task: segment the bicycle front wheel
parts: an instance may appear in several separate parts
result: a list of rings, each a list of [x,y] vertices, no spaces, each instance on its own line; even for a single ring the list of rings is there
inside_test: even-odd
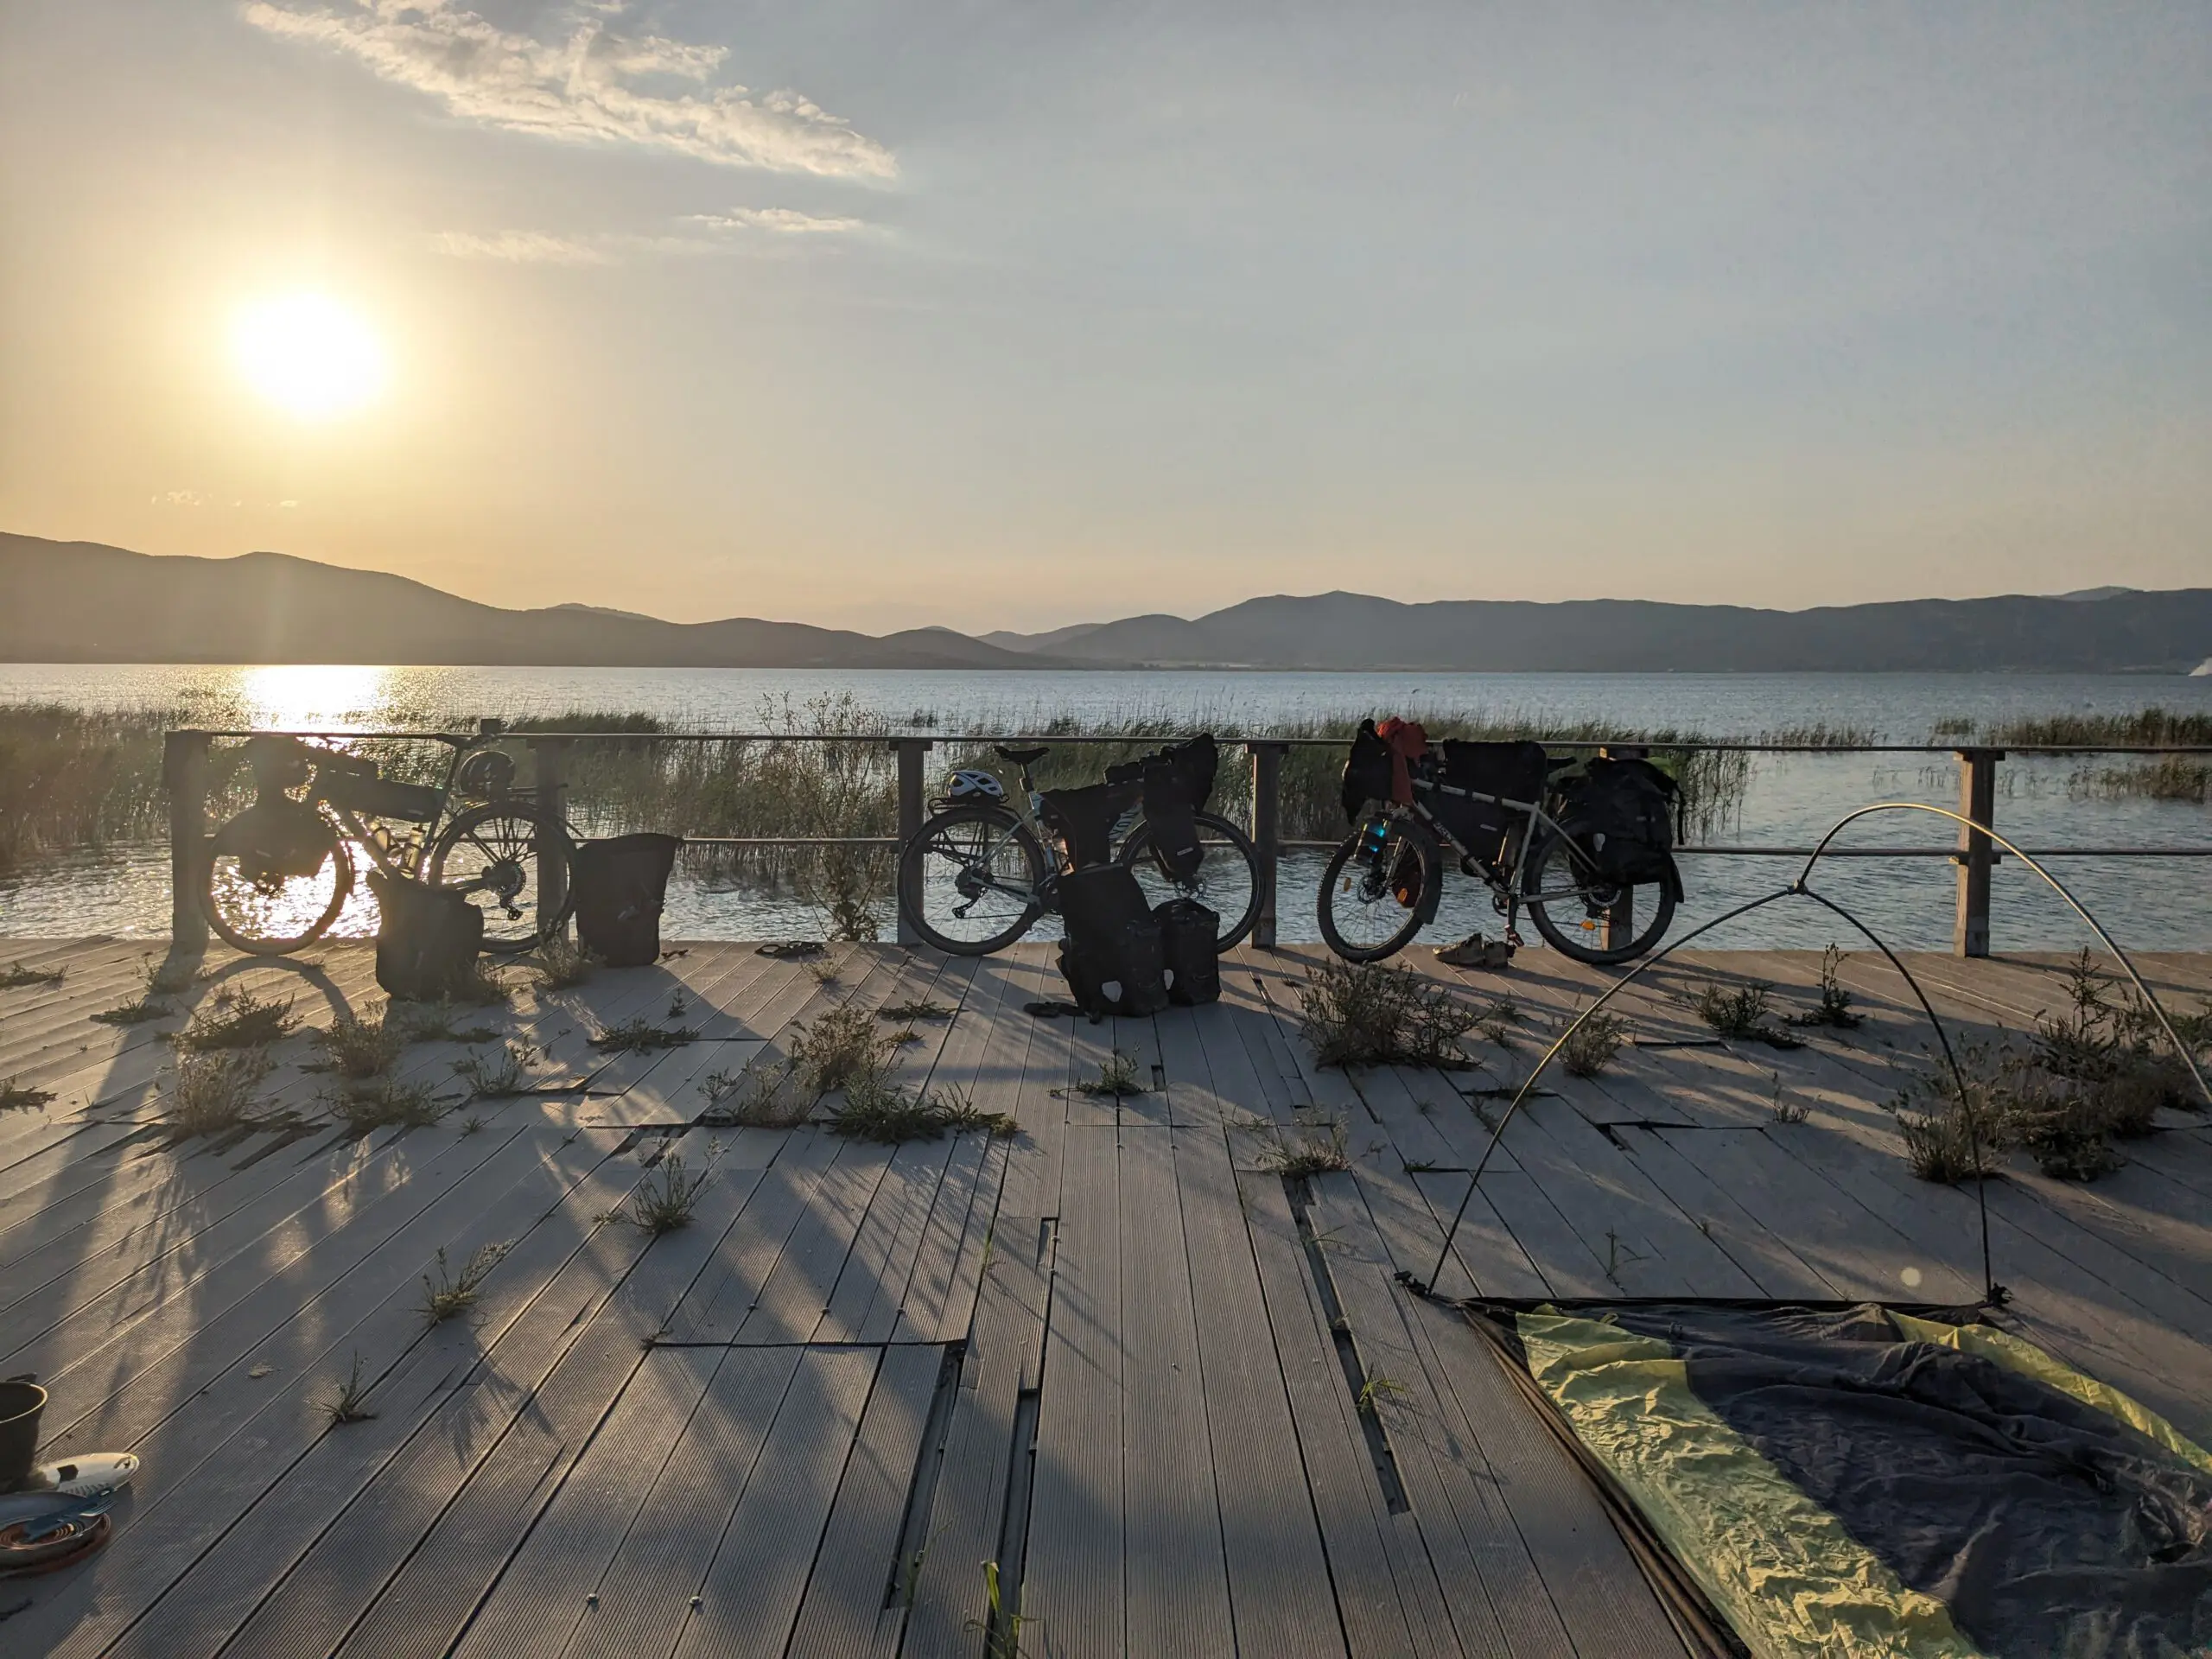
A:
[[[1400,818],[1383,819],[1380,836],[1373,836],[1374,822],[1363,825],[1333,852],[1324,873],[1318,897],[1318,919],[1325,940],[1338,957],[1353,963],[1376,963],[1394,955],[1413,939],[1427,919],[1441,873],[1437,845],[1427,832]]]
[[[1580,849],[1555,831],[1537,844],[1524,867],[1522,898],[1540,934],[1554,948],[1578,961],[1594,965],[1617,965],[1634,960],[1651,950],[1670,926],[1676,905],[1671,884],[1657,882],[1631,886],[1602,881]]]
[[[433,843],[423,874],[428,884],[458,891],[484,913],[483,950],[495,955],[518,955],[535,949],[558,932],[573,904],[571,870],[575,849],[565,823],[521,803],[497,803],[468,810],[452,821]],[[549,866],[556,865],[562,899],[550,910],[540,904]]]
[[[1019,818],[1003,808],[975,804],[951,807],[927,820],[901,849],[899,877],[899,905],[906,919],[925,942],[951,955],[986,956],[1007,947],[1027,932],[1044,909],[1037,896],[1050,868],[1041,844]]]
[[[238,950],[260,955],[289,955],[321,937],[334,924],[353,889],[354,872],[346,848],[334,826],[310,808],[289,804],[281,819],[255,807],[225,826],[213,836],[202,891],[203,912],[213,931]]]
[[[1219,950],[1226,951],[1243,940],[1256,925],[1264,895],[1255,849],[1243,832],[1226,818],[1204,811],[1194,815],[1201,847],[1200,865],[1190,881],[1179,880],[1168,873],[1159,858],[1148,825],[1140,823],[1122,844],[1118,859],[1135,874],[1149,906],[1180,898],[1196,899],[1219,916]]]

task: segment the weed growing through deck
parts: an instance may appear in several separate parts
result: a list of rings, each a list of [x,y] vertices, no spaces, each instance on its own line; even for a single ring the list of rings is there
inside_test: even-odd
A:
[[[881,1074],[892,1059],[892,1046],[878,1037],[874,1020],[866,1011],[846,1005],[830,1010],[810,1024],[796,1023],[791,1056],[805,1090],[817,1096]]]
[[[475,1007],[503,1007],[510,1001],[514,992],[495,967],[479,960],[451,982],[444,1000]]]
[[[527,964],[537,973],[539,989],[557,990],[574,988],[589,982],[598,965],[595,959],[577,943],[561,934],[544,941],[527,960]]]
[[[1024,1659],[1022,1639],[1025,1630],[1031,1624],[1042,1624],[1042,1620],[1007,1607],[1002,1595],[999,1562],[988,1559],[982,1563],[985,1577],[987,1617],[982,1620],[969,1619],[963,1628],[984,1637],[984,1659]]]
[[[449,1107],[435,1100],[429,1085],[402,1084],[389,1078],[362,1081],[321,1097],[333,1117],[357,1136],[387,1128],[423,1128],[436,1123]]]
[[[908,1026],[921,1020],[936,1021],[950,1020],[956,1011],[953,1007],[925,999],[887,1006],[878,1011],[879,1018]]]
[[[510,1242],[499,1242],[480,1246],[456,1274],[450,1269],[446,1251],[442,1246],[435,1254],[435,1280],[429,1273],[422,1276],[426,1295],[421,1309],[428,1325],[435,1326],[466,1313],[478,1303],[481,1285],[512,1247]]]
[[[811,1106],[811,1100],[785,1099],[781,1090],[795,1068],[787,1061],[761,1067],[758,1071],[720,1071],[708,1075],[701,1084],[709,1103],[697,1121],[702,1124],[721,1127],[788,1128],[804,1119]]]
[[[1516,1033],[1513,1028],[1520,1020],[1521,1014],[1517,1005],[1510,997],[1502,997],[1479,1016],[1478,1027],[1486,1040],[1503,1050],[1513,1048]]]
[[[310,1040],[323,1052],[323,1067],[349,1078],[365,1079],[384,1074],[397,1058],[405,1044],[405,1033],[391,1021],[388,1005],[375,1005],[362,1016],[340,1014],[327,1029],[318,1028],[309,1033]]]
[[[666,1017],[671,1020],[680,1020],[689,1013],[689,1003],[683,990],[680,986],[672,995],[667,1007]]]
[[[266,1054],[259,1049],[226,1049],[213,1052],[188,1053],[178,1058],[162,1111],[173,1137],[181,1139],[226,1133],[258,1121],[264,1103],[257,1088],[275,1067]]]
[[[0,1111],[43,1108],[57,1097],[54,1092],[20,1084],[14,1077],[0,1082]]]
[[[1302,1123],[1295,1145],[1280,1144],[1265,1155],[1266,1167],[1288,1179],[1300,1179],[1351,1168],[1348,1125],[1341,1117]]]
[[[806,970],[818,986],[826,988],[835,988],[841,983],[841,965],[836,959],[825,958],[819,960],[810,961],[805,963]]]
[[[472,1055],[452,1063],[452,1071],[470,1088],[469,1098],[509,1099],[527,1092],[526,1071],[538,1057],[538,1050],[526,1043],[509,1042],[502,1044],[494,1058]]]
[[[1571,1075],[1583,1079],[1599,1076],[1613,1061],[1624,1040],[1627,1027],[1624,1020],[1603,1012],[1592,1014],[1573,1031],[1558,1052],[1559,1064]]]
[[[1955,1078],[1948,1066],[1934,1065],[1909,1082],[1888,1105],[1897,1119],[1910,1166],[1918,1178],[1949,1185],[1986,1173],[1989,1155],[2002,1151],[2010,1141],[2013,1122],[2010,1095],[2016,1066],[2009,1051],[1968,1044],[1958,1053],[1959,1074]]]
[[[218,994],[209,1007],[196,1012],[188,1025],[173,1039],[177,1047],[190,1053],[265,1047],[289,1034],[300,1022],[290,997],[281,1003],[257,999],[251,993],[225,990]]]
[[[1808,1108],[1805,1103],[1786,1096],[1778,1072],[1770,1074],[1772,1085],[1770,1106],[1773,1120],[1780,1124],[1794,1124],[1804,1122],[1808,1115]]]
[[[1724,1038],[1747,1038],[1755,1035],[1768,1017],[1768,986],[1755,983],[1731,989],[1714,981],[1702,987],[1695,1003],[1698,1014],[1710,1029]]]
[[[450,998],[434,1002],[410,1005],[403,1021],[404,1041],[410,1045],[446,1041],[471,1046],[498,1041],[499,1033],[485,1026],[461,1027],[455,1024],[457,1010]]]
[[[608,1218],[629,1224],[655,1236],[688,1225],[701,1194],[711,1178],[704,1172],[687,1174],[681,1152],[668,1152],[655,1170],[648,1173],[624,1205]]]
[[[1460,1041],[1484,1016],[1457,998],[1446,986],[1414,970],[1385,964],[1353,965],[1331,963],[1317,968],[1300,986],[1300,1029],[1322,1065],[1349,1066],[1391,1064],[1461,1068],[1470,1064]]]
[[[1084,1095],[1118,1099],[1140,1096],[1148,1092],[1140,1080],[1136,1057],[1116,1049],[1101,1063],[1099,1077],[1077,1084],[1077,1087]]]
[[[700,1035],[696,1028],[658,1027],[640,1016],[603,1031],[589,1039],[590,1046],[601,1052],[615,1053],[653,1052],[696,1042]]]
[[[1853,1029],[1863,1024],[1863,1016],[1853,1010],[1853,994],[1841,985],[1839,969],[1845,955],[1838,945],[1831,942],[1823,950],[1817,1004],[1811,1011],[1793,1015],[1791,1022],[1801,1027]]]
[[[884,1040],[893,1048],[919,1044],[923,1039],[919,1033],[910,1024],[890,1033]]]
[[[339,1427],[372,1419],[376,1414],[365,1409],[363,1404],[371,1386],[363,1375],[365,1367],[363,1359],[358,1351],[353,1354],[349,1374],[336,1384],[335,1393],[317,1403],[333,1427]]]
[[[1356,1408],[1360,1414],[1379,1421],[1382,1406],[1385,1401],[1409,1401],[1413,1392],[1408,1386],[1386,1374],[1379,1371],[1367,1376],[1356,1397]]]
[[[461,1125],[458,1133],[461,1137],[465,1138],[481,1132],[486,1126],[486,1121],[480,1115],[472,1114]]]
[[[1621,1267],[1645,1259],[1643,1255],[1624,1245],[1616,1230],[1609,1228],[1605,1235],[1608,1245],[1607,1259],[1604,1269],[1605,1278],[1618,1287],[1621,1282],[1618,1275]]]
[[[60,985],[67,979],[67,967],[48,969],[26,968],[18,961],[0,972],[0,989],[10,989],[38,986],[49,987]]]
[[[998,1136],[1015,1134],[1014,1120],[1004,1114],[988,1112],[976,1106],[971,1094],[956,1087],[943,1088],[921,1096],[876,1073],[847,1084],[845,1101],[828,1121],[831,1133],[893,1146],[911,1140],[938,1138],[948,1131],[983,1128]]]

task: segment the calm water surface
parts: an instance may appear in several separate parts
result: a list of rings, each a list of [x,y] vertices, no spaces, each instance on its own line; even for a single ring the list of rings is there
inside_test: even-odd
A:
[[[174,709],[199,725],[321,729],[406,728],[476,717],[638,711],[700,730],[747,731],[779,725],[814,699],[848,697],[903,729],[1007,732],[1141,717],[1198,728],[1408,711],[1688,728],[1713,738],[1745,737],[1817,723],[1859,728],[1886,742],[1924,743],[1939,721],[1989,721],[2067,712],[2114,714],[2152,706],[2212,714],[2212,677],[1991,675],[1516,675],[1074,671],[989,672],[300,666],[0,665],[0,702],[53,702],[86,708]],[[1947,754],[1758,757],[1741,820],[1719,838],[1732,844],[1804,846],[1853,807],[1887,798],[1956,804],[1957,777]],[[2088,773],[2108,763],[2086,758],[2019,759],[2001,768],[1998,827],[2031,848],[2080,845],[2202,846],[2212,842],[2212,814],[2197,804],[2101,798]],[[161,935],[168,925],[166,854],[159,848],[128,848],[88,855],[0,881],[0,936]],[[2067,861],[2056,868],[2123,941],[2147,948],[2212,949],[2212,860]],[[1944,861],[1852,860],[1828,865],[1821,884],[1897,946],[1940,947],[1948,944],[1953,881]],[[664,929],[670,937],[768,938],[819,932],[819,920],[787,896],[719,889],[680,872]],[[1993,927],[2000,948],[2069,948],[2087,936],[2026,869],[2008,863],[1994,877]],[[1798,865],[1784,859],[1704,856],[1684,860],[1689,897],[1679,929],[1787,882]],[[1709,936],[1715,945],[1819,947],[1843,926],[1805,899],[1791,899]],[[1281,907],[1285,938],[1311,938],[1319,855],[1288,858]],[[1855,826],[1853,844],[1933,845],[1951,840],[1950,826],[1923,814],[1895,814]],[[1491,922],[1485,895],[1454,879],[1436,938]]]

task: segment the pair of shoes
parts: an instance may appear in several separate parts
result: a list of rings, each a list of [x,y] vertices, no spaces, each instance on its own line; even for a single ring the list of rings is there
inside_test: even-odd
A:
[[[1482,934],[1477,931],[1458,944],[1436,948],[1436,958],[1446,965],[1495,970],[1509,967],[1514,953],[1512,945],[1503,941],[1485,941]]]

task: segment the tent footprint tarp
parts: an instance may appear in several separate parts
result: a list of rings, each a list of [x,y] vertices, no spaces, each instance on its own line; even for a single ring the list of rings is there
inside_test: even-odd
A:
[[[2212,1457],[2133,1401],[1996,1327],[1864,1306],[1848,1311],[1616,1304],[1525,1311],[1470,1306],[1685,1570],[1759,1659],[1862,1654],[1927,1659],[2063,1655],[2069,1659],[2212,1655]]]

